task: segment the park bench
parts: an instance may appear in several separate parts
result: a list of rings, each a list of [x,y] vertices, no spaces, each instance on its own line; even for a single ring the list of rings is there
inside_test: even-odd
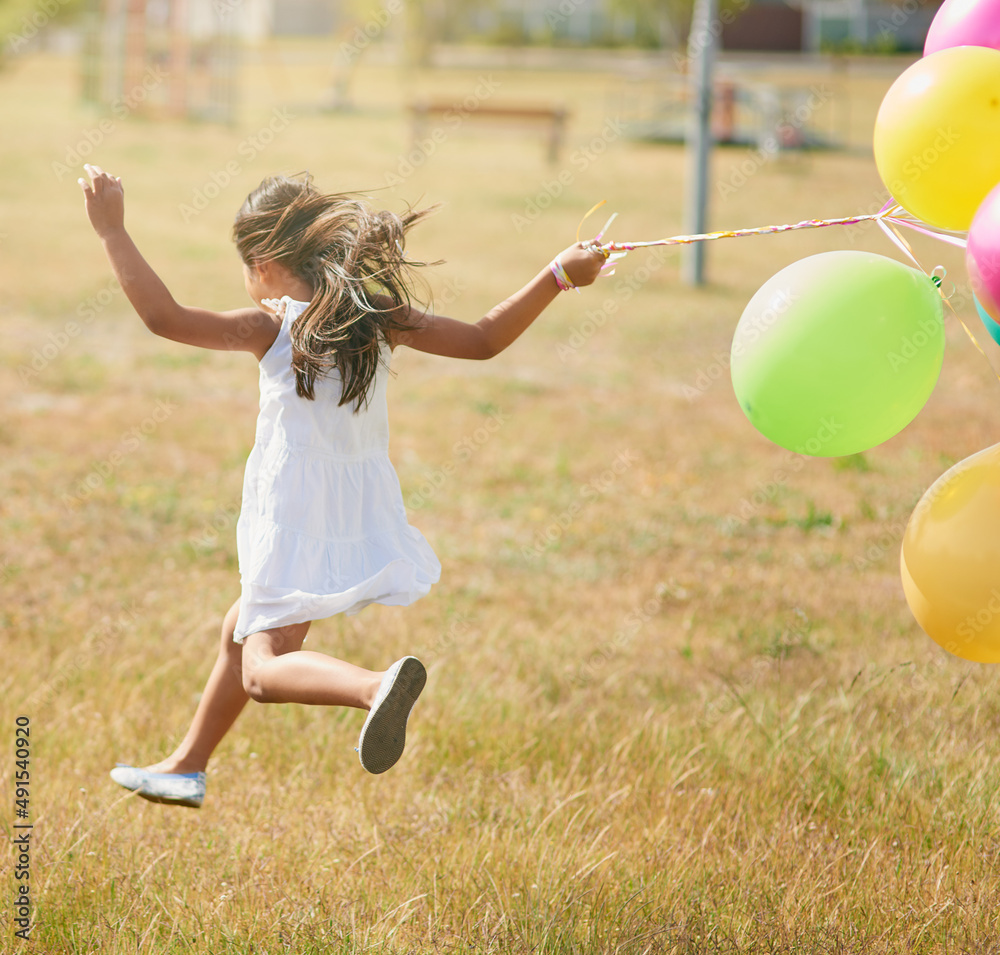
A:
[[[548,107],[511,104],[489,104],[477,103],[468,106],[460,102],[422,100],[411,103],[410,110],[413,117],[413,137],[415,144],[425,135],[430,124],[435,121],[444,121],[446,128],[457,128],[468,123],[491,123],[517,129],[541,129],[546,132],[547,157],[550,162],[556,162],[563,144],[569,111],[562,105]]]

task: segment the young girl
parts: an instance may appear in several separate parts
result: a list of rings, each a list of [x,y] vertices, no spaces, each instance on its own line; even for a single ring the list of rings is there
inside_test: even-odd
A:
[[[247,462],[237,540],[242,592],[224,618],[218,656],[185,738],[169,757],[143,769],[120,765],[110,773],[117,783],[152,801],[197,807],[203,802],[207,761],[248,701],[350,706],[368,711],[357,747],[362,766],[372,774],[387,771],[402,755],[408,716],[427,679],[423,665],[411,655],[376,673],[302,647],[311,621],[340,613],[354,614],[370,603],[406,605],[426,594],[440,576],[440,563],[419,531],[408,525],[398,480],[388,457],[386,382],[391,351],[397,344],[452,358],[487,359],[509,346],[563,289],[593,283],[608,258],[595,243],[570,246],[518,291],[473,325],[420,310],[410,299],[410,264],[402,257],[405,234],[426,212],[381,213],[350,195],[321,195],[308,177],[267,179],[245,200],[232,229],[253,307],[220,313],[178,304],[125,231],[122,181],[89,164],[81,181],[87,213],[117,278],[139,316],[154,334],[203,348],[250,351],[260,365],[260,407],[254,447]]]

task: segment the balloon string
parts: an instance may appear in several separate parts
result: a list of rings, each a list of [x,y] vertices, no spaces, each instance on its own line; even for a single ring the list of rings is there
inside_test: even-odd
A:
[[[706,241],[755,235],[774,234],[797,230],[842,225],[851,225],[874,220],[885,234],[919,270],[935,281],[944,303],[961,326],[977,351],[982,355],[996,378],[1000,381],[1000,374],[965,322],[940,288],[940,279],[927,272],[916,257],[910,245],[898,230],[904,227],[963,249],[968,242],[961,234],[931,226],[912,216],[890,198],[877,213],[831,219],[807,219],[796,223],[689,235],[681,235],[649,241],[629,242],[606,242],[601,245],[601,240],[616,216],[612,216],[591,243],[608,255],[615,252],[615,258],[619,258],[633,250],[647,247],[685,245]],[[577,229],[577,242],[583,224],[590,215],[606,203],[603,199],[586,213]]]
[[[687,235],[681,235],[649,241],[627,242],[606,242],[599,247],[606,252],[628,252],[638,248],[661,246],[684,245],[720,239],[755,235],[774,234],[803,229],[827,227],[837,225],[852,225],[867,221],[887,222],[913,229],[921,233],[961,247],[965,247],[965,239],[944,230],[939,230],[909,216],[900,206],[887,203],[878,213],[829,219],[808,219],[796,223]],[[588,216],[603,205],[603,201],[593,207],[581,221],[580,227]],[[594,240],[599,241],[607,227]],[[576,234],[579,242],[580,226]]]
[[[727,238],[779,233],[801,229],[823,227],[833,225],[848,225],[881,218],[880,214],[872,214],[828,220],[805,220],[797,223],[709,233],[675,236],[657,240],[634,242],[607,242],[602,245],[602,249],[611,252],[628,252],[638,248],[662,246],[684,245]]]
[[[966,241],[960,237],[935,231],[921,223],[917,225],[917,220],[909,220],[897,215],[885,215],[876,222],[885,234],[914,264],[922,272],[934,281],[945,305],[961,326],[972,343],[986,361],[995,377],[1000,381],[1000,376],[989,357],[980,345],[941,287],[943,275],[939,277],[926,270],[917,258],[911,246],[901,234],[897,226],[906,226],[922,234],[965,247]]]
[[[952,314],[957,320],[976,349],[982,355],[993,374],[1000,382],[1000,374],[994,366],[990,358],[974,336],[965,321],[958,313],[947,297],[942,294],[943,301]]]
[[[580,233],[583,225],[587,218],[597,210],[606,204],[607,200],[601,200],[590,208],[585,214],[578,225],[575,238],[578,243],[580,240]]]
[[[914,264],[921,271],[928,275],[936,283],[944,304],[958,322],[975,348],[983,357],[994,376],[1000,381],[1000,374],[987,354],[981,346],[964,320],[958,313],[941,287],[941,280],[945,275],[939,277],[928,272],[918,260],[910,245],[900,233],[897,226],[904,225],[918,232],[963,247],[967,244],[964,239],[957,236],[935,232],[921,224],[917,225],[913,221],[888,215],[878,220],[878,225],[887,236]]]
[[[900,233],[896,227],[895,220],[885,215],[876,222],[887,237],[902,251],[905,256],[909,258],[918,269],[926,274],[930,275],[917,258],[910,245]]]

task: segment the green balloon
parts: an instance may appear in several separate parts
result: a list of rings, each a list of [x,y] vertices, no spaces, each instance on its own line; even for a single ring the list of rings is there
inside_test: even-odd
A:
[[[744,413],[757,430],[776,443],[794,452],[818,456],[850,455],[873,447],[895,435],[915,417],[931,394],[941,370],[945,341],[942,298],[935,283],[924,273],[883,256],[859,251],[833,251],[801,259],[776,274],[758,290],[746,307],[735,332],[730,358],[733,387]]]

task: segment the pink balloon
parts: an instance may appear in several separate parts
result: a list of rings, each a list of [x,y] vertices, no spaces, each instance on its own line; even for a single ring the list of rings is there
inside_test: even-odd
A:
[[[934,17],[926,38],[924,50],[925,56],[945,48],[967,45],[989,47],[1000,51],[1000,0],[945,0]]]
[[[1000,184],[990,192],[979,206],[970,226],[966,250],[966,264],[974,293],[986,312],[996,321],[1000,321]]]

